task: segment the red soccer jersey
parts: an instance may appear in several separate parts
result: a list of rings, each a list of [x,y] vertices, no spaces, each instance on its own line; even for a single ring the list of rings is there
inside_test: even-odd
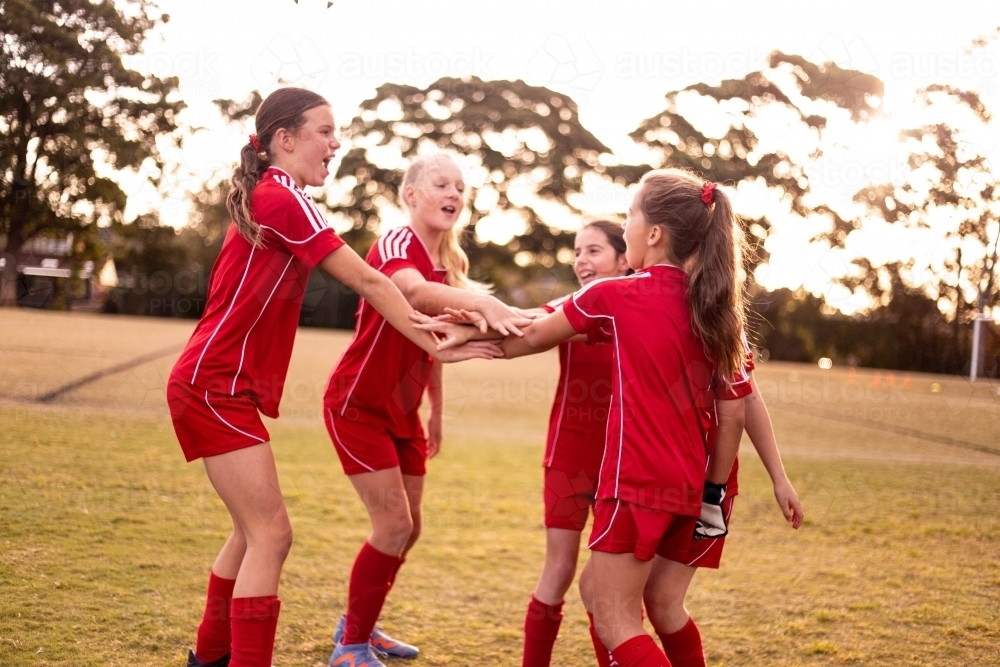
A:
[[[349,419],[388,429],[397,437],[417,437],[424,433],[417,412],[430,377],[433,358],[387,323],[379,313],[362,299],[359,304],[355,336],[331,375],[326,391],[324,403],[333,412]],[[416,269],[428,281],[446,283],[446,271],[434,267],[428,251],[419,237],[410,227],[401,227],[389,231],[373,245],[366,258],[369,264],[389,277],[403,268]]]
[[[254,247],[239,234],[235,225],[231,225],[212,271],[205,310],[172,372],[175,378],[201,388],[224,394],[249,396],[264,415],[276,418],[290,358],[303,297],[310,270],[325,257],[344,243],[327,224],[307,193],[298,188],[290,176],[282,170],[272,167],[265,171],[250,197],[253,216],[263,230],[262,247]]]
[[[575,474],[581,473],[590,478],[598,478],[604,449],[611,398],[612,360],[612,346],[607,344],[590,344],[582,342],[567,342],[559,345],[560,375],[550,417],[544,462],[544,467]],[[553,312],[564,304],[569,297],[563,297],[543,306],[546,311]]]
[[[574,294],[562,309],[576,332],[587,333],[592,340],[607,340],[613,345],[613,379],[610,415],[597,499],[617,499],[663,511],[693,516],[699,513],[705,474],[707,437],[712,422],[714,395],[711,382],[716,369],[706,356],[701,342],[691,328],[686,273],[672,265],[655,265],[630,276],[597,280]]]

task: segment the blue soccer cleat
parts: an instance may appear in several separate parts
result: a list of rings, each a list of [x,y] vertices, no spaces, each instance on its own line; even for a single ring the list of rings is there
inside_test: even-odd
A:
[[[419,656],[419,648],[394,639],[385,634],[377,625],[373,631],[370,640],[370,644],[375,653],[382,657],[410,659]],[[334,634],[334,643],[339,644],[344,632],[346,621],[345,616],[341,616]]]
[[[380,661],[373,651],[371,645],[367,643],[363,643],[344,645],[338,642],[336,645],[328,663],[328,667],[385,667],[384,663]]]

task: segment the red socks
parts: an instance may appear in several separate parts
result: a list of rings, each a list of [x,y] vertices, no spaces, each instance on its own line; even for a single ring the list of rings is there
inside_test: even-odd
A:
[[[280,600],[275,596],[262,596],[264,597],[234,598],[231,605],[232,656],[228,667],[270,667],[280,606]]]
[[[390,590],[394,586],[395,580],[399,570],[405,562],[405,557],[399,557],[398,562],[393,571],[390,577],[389,582]]]
[[[689,618],[684,627],[674,633],[664,634],[658,634],[665,652],[671,663],[675,667],[706,667],[701,637],[699,630],[693,619]]]
[[[549,605],[539,601],[532,595],[528,606],[524,624],[524,643],[522,663],[522,667],[549,667],[554,643],[557,637],[563,616],[562,612],[563,602],[553,605]]]
[[[346,645],[368,642],[380,612],[402,559],[396,556],[383,553],[373,547],[366,541],[358,554],[353,567],[349,584],[345,629],[341,642]]]
[[[612,656],[619,667],[671,667],[671,663],[649,635],[643,634],[631,638],[612,650]]]
[[[214,662],[231,652],[230,609],[235,580],[222,578],[211,572],[208,586],[206,604],[202,621],[198,629],[195,654],[203,662]]]
[[[589,624],[589,630],[595,652],[595,654],[599,667],[611,667],[610,658],[610,653],[598,635],[594,623],[594,618],[592,614],[588,612]]]

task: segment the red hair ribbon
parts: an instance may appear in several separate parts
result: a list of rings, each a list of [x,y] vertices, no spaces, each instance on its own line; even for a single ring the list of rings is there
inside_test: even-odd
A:
[[[714,200],[714,192],[717,186],[717,184],[713,182],[707,182],[706,180],[702,187],[701,199],[706,206],[711,206]]]
[[[258,152],[263,152],[263,147],[258,138],[256,134],[249,134],[249,144]]]

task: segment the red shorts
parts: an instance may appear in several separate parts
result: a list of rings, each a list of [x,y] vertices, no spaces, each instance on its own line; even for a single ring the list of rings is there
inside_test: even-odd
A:
[[[594,506],[597,482],[597,478],[591,478],[581,472],[574,474],[551,468],[545,468],[544,485],[544,497],[545,517],[543,523],[545,527],[579,531],[584,529],[590,508]]]
[[[603,499],[596,502],[594,523],[588,547],[593,550],[611,553],[633,553],[638,560],[649,561],[656,555],[677,561],[689,552],[697,517],[683,516],[663,511],[655,510],[617,499]]]
[[[226,453],[270,441],[270,437],[262,422],[256,404],[249,397],[227,395],[202,389],[171,377],[167,385],[167,400],[175,432],[187,461]]]
[[[674,558],[670,559],[689,566],[716,569],[720,568],[721,558],[726,538],[726,536],[715,538],[693,539],[687,555],[680,559]],[[736,496],[727,496],[723,501],[723,508],[728,526],[730,520],[734,501]]]
[[[398,437],[387,429],[348,419],[337,414],[329,407],[324,406],[324,421],[345,473],[351,475],[398,467],[404,475],[422,476],[426,474],[427,440],[423,435],[415,437]]]

